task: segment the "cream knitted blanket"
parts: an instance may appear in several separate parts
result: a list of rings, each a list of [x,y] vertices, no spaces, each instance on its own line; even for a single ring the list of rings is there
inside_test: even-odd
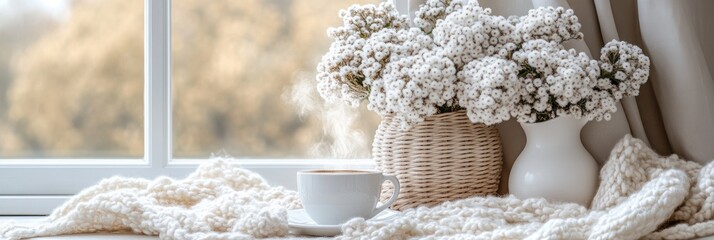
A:
[[[343,226],[343,238],[382,239],[426,238],[431,239],[638,239],[686,239],[714,234],[714,162],[704,166],[680,159],[676,156],[664,157],[657,155],[640,140],[627,136],[614,147],[609,160],[601,170],[601,183],[591,209],[572,204],[550,203],[542,199],[530,199],[520,200],[513,197],[476,197],[446,203],[430,208],[422,207],[405,211],[397,220],[384,223],[376,223],[355,218]],[[288,230],[286,209],[300,207],[295,193],[281,188],[268,186],[259,176],[221,159],[204,164],[184,180],[161,178],[151,181],[141,179],[111,178],[83,191],[52,213],[46,221],[37,226],[24,226],[12,225],[0,226],[0,236],[11,239],[64,234],[106,231],[132,231],[136,233],[159,236],[163,239],[245,239],[288,236]]]

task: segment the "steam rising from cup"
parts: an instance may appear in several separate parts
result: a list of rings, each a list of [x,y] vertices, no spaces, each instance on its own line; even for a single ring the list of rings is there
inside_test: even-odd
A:
[[[377,118],[371,118],[366,114],[372,114],[371,112],[361,111],[345,104],[337,103],[328,103],[322,99],[317,91],[314,77],[314,73],[301,73],[296,75],[293,85],[287,88],[283,94],[283,98],[295,107],[300,117],[304,120],[311,117],[315,117],[322,125],[323,136],[320,141],[315,143],[309,151],[309,156],[317,158],[334,159],[338,161],[349,161],[349,159],[362,158],[368,158],[371,147],[371,138],[368,138],[358,125],[365,125],[365,121],[370,121]],[[374,120],[372,125],[376,126],[377,120]]]

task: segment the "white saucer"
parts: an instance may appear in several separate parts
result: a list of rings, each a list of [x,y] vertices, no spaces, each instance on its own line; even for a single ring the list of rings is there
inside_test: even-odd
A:
[[[295,234],[302,235],[320,236],[327,237],[335,236],[341,234],[341,230],[342,224],[336,225],[320,225],[314,222],[308,215],[304,209],[295,209],[293,210],[288,210],[288,222],[291,229]],[[389,209],[387,209],[367,221],[386,221],[391,220],[399,216],[402,213]]]

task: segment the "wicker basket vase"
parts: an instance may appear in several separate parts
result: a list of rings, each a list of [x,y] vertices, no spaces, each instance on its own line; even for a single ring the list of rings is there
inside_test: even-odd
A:
[[[389,175],[396,175],[400,181],[401,190],[398,200],[392,205],[392,209],[402,210],[422,205],[431,206],[447,201],[479,195],[497,194],[502,167],[502,148],[499,134],[496,127],[470,123],[464,110],[450,113],[439,114],[428,118],[423,122],[406,131],[399,130],[399,123],[389,118],[383,119],[374,138],[372,155],[376,162],[378,169]],[[392,187],[385,184],[381,198],[391,197]]]

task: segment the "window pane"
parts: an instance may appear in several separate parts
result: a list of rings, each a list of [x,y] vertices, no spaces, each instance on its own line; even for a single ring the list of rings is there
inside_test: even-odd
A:
[[[172,63],[174,156],[178,158],[205,158],[214,153],[227,153],[235,157],[256,158],[353,157],[368,157],[371,140],[379,120],[376,114],[360,109],[349,109],[340,113],[333,107],[331,112],[321,112],[311,104],[295,104],[293,92],[309,92],[308,96],[301,95],[303,100],[322,101],[316,94],[315,69],[320,58],[329,48],[331,41],[326,34],[326,28],[343,24],[337,13],[353,4],[378,3],[378,0],[215,0],[174,0],[172,8]],[[294,86],[301,84],[309,88],[296,90]],[[355,120],[350,126],[350,116]]]
[[[0,0],[0,158],[114,158],[141,157],[143,153],[143,0]]]

